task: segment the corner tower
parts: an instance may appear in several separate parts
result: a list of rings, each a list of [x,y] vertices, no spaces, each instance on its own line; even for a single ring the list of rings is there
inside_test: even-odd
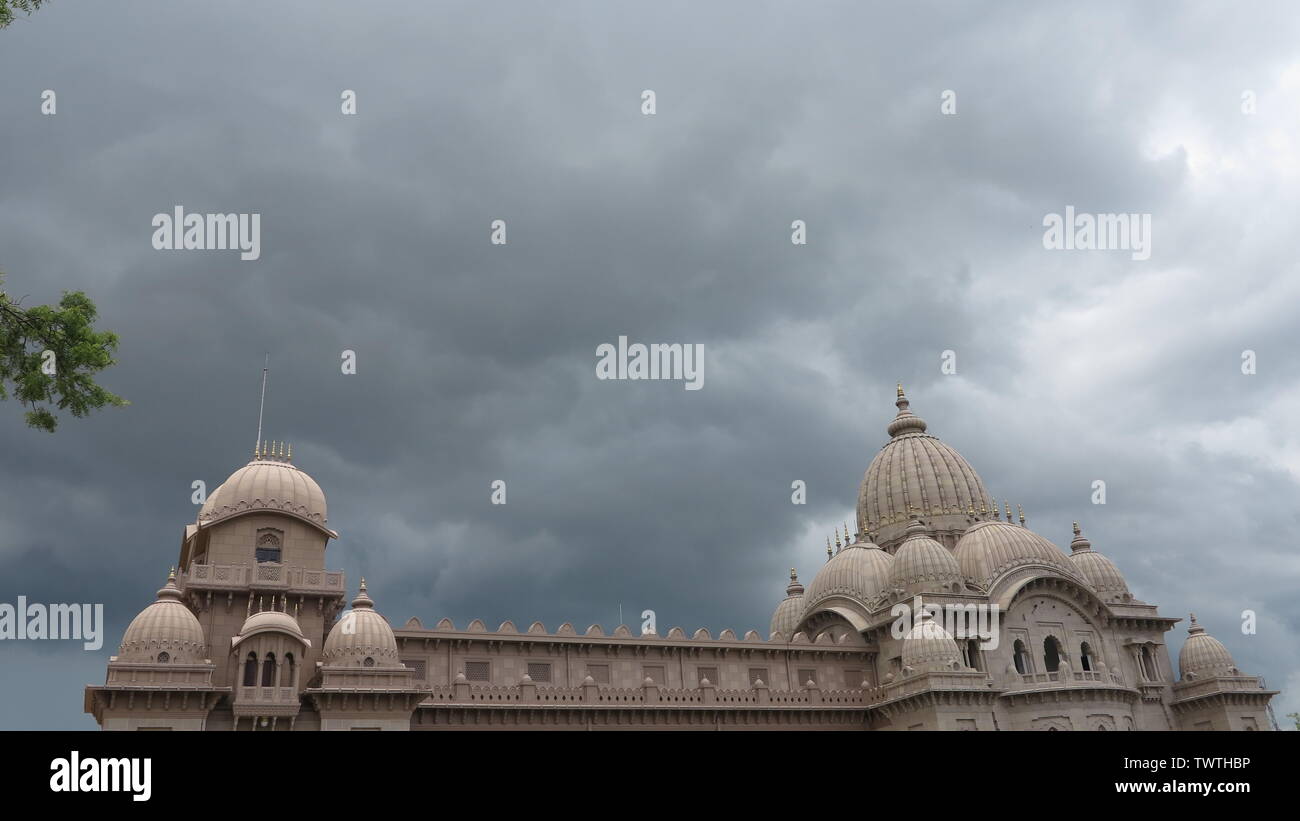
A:
[[[299,626],[302,643],[293,664],[307,675],[289,677],[296,691],[289,696],[294,703],[316,666],[325,637],[343,606],[346,587],[343,573],[325,569],[325,554],[329,540],[339,535],[327,527],[327,498],[313,478],[292,462],[292,448],[282,443],[259,443],[250,461],[236,471],[207,497],[194,523],[186,526],[180,552],[178,583],[187,606],[197,615],[212,650],[216,684],[237,689],[243,682],[243,662],[233,652],[251,615],[278,611]],[[223,703],[214,714],[212,725],[234,720],[234,714],[220,715],[233,706]]]

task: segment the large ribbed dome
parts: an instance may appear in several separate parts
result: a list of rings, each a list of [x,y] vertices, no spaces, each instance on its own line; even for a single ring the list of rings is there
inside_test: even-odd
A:
[[[1090,541],[1084,538],[1077,522],[1074,525],[1074,538],[1071,544],[1072,552],[1069,559],[1079,573],[1104,602],[1130,602],[1133,598],[1122,575],[1114,563],[1107,557],[1092,549]]]
[[[1193,613],[1188,630],[1189,635],[1179,654],[1179,669],[1182,677],[1187,678],[1189,673],[1204,677],[1235,675],[1241,675],[1230,653],[1222,643],[1205,632],[1204,628],[1198,624]]]
[[[867,542],[859,542],[843,548],[837,553],[818,571],[805,596],[805,613],[809,612],[821,602],[834,596],[841,596],[856,600],[866,606],[884,590],[889,580],[893,557],[874,544]]]
[[[771,619],[769,635],[779,632],[787,639],[791,637],[794,629],[798,624],[804,608],[804,587],[798,580],[795,568],[790,569],[790,582],[787,588],[787,597],[780,602],[775,610]]]
[[[322,660],[327,667],[341,667],[394,668],[403,666],[399,658],[394,632],[385,618],[374,609],[372,599],[368,596],[363,578],[358,596],[351,601],[352,608],[331,630],[323,645]]]
[[[906,532],[906,537],[897,550],[892,563],[890,582],[891,589],[900,589],[907,593],[932,592],[958,592],[961,587],[962,574],[957,560],[947,548],[927,535],[925,526],[918,520],[912,520]]]
[[[872,460],[861,483],[857,513],[859,529],[887,550],[892,549],[901,537],[913,512],[923,516],[935,530],[962,530],[968,525],[970,512],[986,515],[993,502],[977,473],[958,452],[926,432],[926,422],[909,411],[909,402],[899,385],[896,405],[899,411],[887,429],[891,439]]]
[[[1046,566],[1072,577],[1078,577],[1078,572],[1063,552],[1048,540],[1023,526],[1000,521],[984,521],[971,526],[959,540],[954,552],[964,576],[986,587],[1003,574],[1018,567],[1031,565]]]
[[[184,603],[172,572],[165,586],[157,592],[157,599],[136,616],[126,629],[119,651],[118,660],[127,662],[200,664],[206,661],[206,640],[199,620]]]
[[[318,484],[305,472],[293,465],[282,453],[274,455],[262,447],[252,461],[232,474],[226,481],[208,496],[199,513],[198,524],[206,526],[249,512],[262,511],[277,511],[291,514],[323,528],[327,520],[326,498]]]

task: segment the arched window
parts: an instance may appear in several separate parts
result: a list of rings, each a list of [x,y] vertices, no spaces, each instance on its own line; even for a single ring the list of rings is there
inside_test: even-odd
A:
[[[1030,662],[1029,655],[1022,640],[1016,640],[1013,646],[1013,658],[1016,670],[1021,674],[1030,674]]]
[[[1141,649],[1140,658],[1143,673],[1148,680],[1153,681],[1158,681],[1157,669],[1154,658],[1150,649],[1150,645],[1143,645]]]
[[[374,659],[371,657],[366,657],[363,662],[363,666],[369,668],[375,665]]]
[[[249,687],[257,685],[257,659],[255,653],[250,652],[245,663],[244,669],[243,686]]]
[[[295,682],[295,669],[294,671],[295,660],[292,653],[286,653],[284,657],[284,662],[282,667],[281,686],[286,687],[294,686]]]
[[[1054,636],[1048,636],[1044,641],[1044,654],[1045,668],[1048,673],[1057,672],[1059,668],[1060,658],[1059,644]]]
[[[163,651],[157,654],[157,663],[168,663],[170,660],[170,655],[165,651]]]
[[[1083,671],[1093,671],[1093,662],[1091,649],[1089,643],[1085,641],[1080,644],[1080,666]]]
[[[274,529],[266,528],[258,531],[255,544],[255,560],[260,563],[265,562],[279,563],[281,559],[281,547],[282,543],[281,532]]]
[[[275,685],[275,657],[273,653],[268,653],[263,664],[263,668],[261,680],[261,686],[266,687]]]

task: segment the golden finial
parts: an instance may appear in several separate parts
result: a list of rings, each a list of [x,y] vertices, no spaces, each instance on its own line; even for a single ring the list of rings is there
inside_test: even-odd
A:
[[[992,499],[992,511],[994,519],[996,520],[1000,519],[1000,514],[996,503],[996,499]]]
[[[902,398],[904,395],[904,390],[900,380],[897,384],[897,397]]]
[[[975,513],[974,504],[972,499],[969,503],[968,501],[967,515],[973,517]]]
[[[829,560],[833,554],[831,545],[829,537],[827,537],[827,543],[826,552]]]
[[[1073,524],[1073,532],[1076,537],[1081,536],[1081,529],[1079,524],[1076,520]]]
[[[1022,506],[1017,504],[1019,522],[1024,527],[1026,520]]]
[[[836,535],[835,544],[837,549],[841,548],[842,544],[838,526],[837,526],[835,531]]]
[[[1009,502],[1004,502],[1005,506],[1006,514],[1006,520],[1008,523],[1012,522],[1012,516],[1009,504]]]
[[[288,449],[288,458],[287,456],[288,461],[292,461],[292,446],[293,445],[289,444]]]
[[[845,523],[844,526],[846,544],[853,544],[849,540],[850,532],[847,523]]]
[[[791,582],[797,581],[797,575],[795,567],[790,567],[790,578]]]
[[[169,572],[168,581],[173,583],[175,580],[175,567],[173,566],[169,568]]]
[[[981,515],[987,515],[988,511],[987,507],[984,501],[982,499],[981,502],[980,511]]]
[[[365,592],[367,588],[366,587],[366,582],[363,576],[360,580],[360,588],[359,588],[361,592]]]

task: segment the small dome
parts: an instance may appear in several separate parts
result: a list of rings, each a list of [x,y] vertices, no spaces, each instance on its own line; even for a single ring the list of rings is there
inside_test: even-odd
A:
[[[929,592],[955,592],[961,589],[962,574],[957,560],[949,550],[926,534],[926,527],[917,519],[913,519],[906,532],[906,537],[895,554],[890,577],[890,588],[901,589],[908,593]]]
[[[384,617],[375,610],[362,579],[358,596],[351,601],[352,608],[331,630],[325,641],[322,654],[322,661],[326,667],[362,667],[397,668],[403,666],[399,658],[394,632]]]
[[[118,660],[127,662],[200,664],[206,661],[207,652],[205,635],[198,619],[182,601],[181,592],[175,583],[175,575],[173,571],[162,589],[157,591],[157,599],[137,615],[128,626],[119,649]]]
[[[961,653],[955,641],[938,622],[934,621],[929,612],[921,611],[916,622],[903,640],[901,664],[918,672],[950,671],[961,666]]]
[[[992,506],[992,500],[977,473],[957,451],[926,432],[926,422],[909,410],[909,401],[899,385],[896,404],[898,413],[887,429],[891,438],[875,456],[865,474],[860,487],[857,515],[859,530],[871,534],[877,543],[889,550],[902,538],[913,510],[926,519],[934,530],[962,530],[968,525],[971,510],[978,514]]]
[[[834,596],[841,596],[853,599],[867,607],[884,589],[889,579],[893,557],[873,543],[859,541],[842,549],[823,565],[814,578],[805,597],[805,612],[810,611],[823,601]]]
[[[198,515],[199,526],[207,526],[248,512],[271,511],[288,513],[324,529],[327,518],[326,498],[318,484],[305,472],[295,466],[282,455],[273,455],[263,447],[248,464],[236,471],[221,485],[208,496]]]
[[[297,620],[286,612],[268,610],[251,614],[245,621],[233,643],[236,644],[256,634],[264,632],[283,632],[291,634],[306,644],[311,644],[305,637]]]
[[[798,580],[795,568],[790,569],[790,583],[787,587],[787,597],[779,603],[772,616],[769,635],[779,632],[788,640],[791,636],[802,614],[804,605],[804,587]]]
[[[954,552],[963,575],[986,587],[1003,574],[1020,566],[1033,565],[1045,565],[1067,576],[1078,578],[1078,572],[1062,551],[1051,542],[1023,526],[1000,521],[984,521],[971,526],[958,541]]]
[[[1188,631],[1189,635],[1179,654],[1179,668],[1182,678],[1187,679],[1189,673],[1202,677],[1237,675],[1241,674],[1228,650],[1222,643],[1207,633],[1192,614]]]
[[[1078,572],[1104,602],[1129,602],[1133,599],[1124,579],[1117,567],[1109,558],[1092,549],[1090,541],[1084,538],[1077,522],[1074,525],[1074,538],[1071,543],[1072,552],[1069,559]]]

